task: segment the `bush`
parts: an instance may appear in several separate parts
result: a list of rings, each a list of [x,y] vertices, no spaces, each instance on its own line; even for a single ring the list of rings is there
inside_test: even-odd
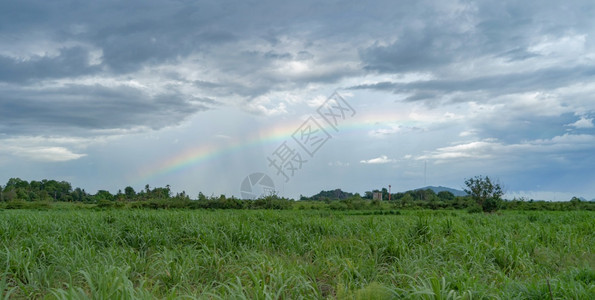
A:
[[[255,209],[292,209],[292,201],[282,198],[272,195],[274,196],[269,196],[251,201],[249,207]]]
[[[6,204],[5,208],[8,209],[22,209],[27,207],[27,203],[24,201],[18,200],[14,200],[16,201],[8,201]]]
[[[26,203],[26,208],[33,209],[46,210],[51,208],[51,206],[49,202],[45,201],[36,201],[34,202]]]
[[[347,210],[348,208],[347,204],[338,201],[334,201],[329,204],[329,209],[334,210]]]
[[[481,213],[483,211],[482,207],[476,204],[475,204],[473,205],[472,205],[467,208],[467,212],[470,213]]]
[[[501,200],[496,198],[487,198],[483,203],[483,207],[482,207],[484,212],[492,212],[497,211],[500,207]]]
[[[110,208],[114,206],[114,202],[113,201],[101,199],[97,201],[97,207],[100,208]]]

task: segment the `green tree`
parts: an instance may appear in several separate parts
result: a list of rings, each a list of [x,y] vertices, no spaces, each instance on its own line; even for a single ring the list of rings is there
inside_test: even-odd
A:
[[[114,199],[114,197],[109,191],[105,190],[99,190],[94,197],[96,201],[106,200],[109,201],[113,201]]]
[[[165,188],[160,187],[154,188],[152,189],[150,193],[150,197],[154,199],[169,199],[171,196],[171,192],[169,184],[168,186],[167,184]]]
[[[207,201],[207,197],[201,192],[199,192],[198,199],[200,201]]]
[[[575,209],[576,209],[581,205],[581,201],[580,198],[576,197],[572,197],[572,198],[569,202],[571,207]]]
[[[480,175],[469,179],[465,180],[465,184],[467,188],[463,190],[481,207],[484,212],[490,212],[495,211],[499,208],[501,201],[501,197],[503,194],[500,184],[492,182],[492,180],[487,176],[484,177]]]
[[[132,200],[136,195],[135,189],[130,186],[127,186],[124,191],[124,193],[126,197],[128,200]]]
[[[71,194],[74,201],[82,202],[87,200],[87,196],[86,192],[82,189],[77,187],[74,190]]]
[[[124,193],[123,194],[121,189],[120,188],[115,196],[115,200],[120,201],[124,201],[126,198],[125,194]]]
[[[5,188],[5,192],[3,192],[3,197],[5,201],[11,201],[16,200],[17,196],[17,194],[14,189],[9,189]]]
[[[438,192],[438,198],[440,198],[440,200],[447,201],[453,200],[455,199],[455,195],[452,193],[448,191],[440,191],[442,192]]]
[[[433,201],[437,200],[437,198],[436,194],[433,190],[428,188],[428,189],[423,190],[423,200],[429,201]]]
[[[414,201],[414,199],[411,195],[410,193],[406,193],[401,199],[400,197],[400,202],[402,207],[406,207],[412,205]]]
[[[15,188],[19,188],[28,189],[29,187],[29,183],[26,181],[19,178],[10,178],[6,184],[6,189]]]

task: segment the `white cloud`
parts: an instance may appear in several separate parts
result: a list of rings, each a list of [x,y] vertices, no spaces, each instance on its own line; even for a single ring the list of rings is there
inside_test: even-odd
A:
[[[585,34],[575,34],[573,35],[566,35],[560,38],[553,38],[550,36],[545,36],[541,42],[528,48],[528,51],[552,58],[557,58],[563,56],[569,57],[573,59],[585,52],[586,42],[587,38]]]
[[[226,140],[231,140],[232,138],[231,136],[223,134],[217,134],[213,136],[216,138]]]
[[[423,155],[416,157],[416,159],[421,160],[431,159],[442,160],[454,159],[469,158],[487,158],[492,156],[494,148],[498,148],[502,146],[500,143],[489,140],[485,140],[483,141],[476,141],[458,145],[446,147],[439,148],[429,154]]]
[[[6,152],[12,155],[17,156],[36,161],[55,162],[60,162],[79,159],[80,158],[86,156],[86,154],[80,154],[74,153],[70,150],[64,147],[33,147],[31,148],[15,146],[9,146],[0,148],[0,152]]]
[[[395,160],[393,159],[388,158],[388,156],[384,155],[379,156],[379,157],[366,160],[361,160],[360,163],[367,164],[385,164],[395,162]]]
[[[306,102],[309,107],[316,108],[320,107],[328,98],[328,97],[321,95],[317,95],[319,96],[316,96]]]
[[[567,201],[573,198],[572,197],[581,196],[574,193],[567,192],[545,191],[513,191],[511,192],[507,192],[503,197],[506,199],[522,199],[528,201],[532,199],[535,200],[558,201]]]
[[[270,97],[262,96],[244,104],[245,110],[249,112],[261,115],[270,116],[278,115],[287,113],[286,106],[285,102],[276,103],[269,98]]]
[[[584,150],[595,146],[595,136],[584,134],[579,135],[569,134],[566,134],[548,139],[539,139],[510,144],[506,144],[494,139],[487,139],[454,145],[455,146],[442,147],[423,155],[412,158],[419,160],[433,159],[439,161],[458,159],[480,159],[500,157],[508,157],[520,155],[557,153],[561,157],[568,155],[568,151]]]
[[[468,130],[460,132],[459,135],[461,137],[475,136],[477,134],[477,130],[473,129],[469,130]]]
[[[351,165],[350,164],[349,162],[335,161],[334,162],[330,162],[329,161],[328,166],[347,167]]]
[[[591,119],[584,118],[586,117],[581,117],[580,119],[573,123],[564,125],[567,126],[574,127],[578,129],[593,128],[594,126],[592,117]]]
[[[17,157],[32,161],[45,162],[60,162],[74,160],[87,156],[87,154],[80,152],[92,145],[98,145],[103,144],[111,140],[117,139],[117,136],[107,137],[79,138],[75,137],[61,137],[57,136],[43,137],[39,136],[33,137],[20,136],[11,138],[0,139],[0,156],[13,157]]]
[[[401,126],[395,125],[391,125],[390,128],[385,128],[377,129],[369,131],[369,135],[372,137],[383,137],[394,134],[398,133],[402,130]]]

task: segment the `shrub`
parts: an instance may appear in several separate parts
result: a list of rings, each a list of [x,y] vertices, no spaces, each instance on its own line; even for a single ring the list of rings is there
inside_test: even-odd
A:
[[[8,201],[6,204],[5,208],[8,209],[22,209],[27,207],[27,203],[24,201],[19,200],[16,200],[12,201]]]
[[[476,204],[474,205],[472,205],[467,208],[467,212],[470,213],[481,213],[483,211],[482,207]]]
[[[100,208],[110,208],[114,206],[114,201],[107,200],[103,199],[97,201],[97,207]]]

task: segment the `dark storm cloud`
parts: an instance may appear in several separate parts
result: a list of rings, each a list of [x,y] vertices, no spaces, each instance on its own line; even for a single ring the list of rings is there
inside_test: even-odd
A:
[[[277,36],[289,32],[289,27],[295,26],[294,21],[303,20],[309,22],[310,17],[316,18],[316,9],[307,14],[308,5],[287,5],[274,2],[255,5],[241,1],[201,1],[197,2],[177,1],[139,1],[75,2],[58,0],[50,2],[38,1],[0,4],[0,23],[5,31],[25,40],[30,32],[41,32],[49,39],[59,41],[74,40],[86,43],[103,51],[103,64],[116,73],[130,72],[142,67],[146,64],[159,63],[195,52],[200,52],[212,46],[234,41],[246,37],[268,37],[276,41]]]
[[[97,72],[100,68],[96,66],[89,66],[89,51],[81,47],[61,48],[57,57],[36,56],[24,61],[4,56],[0,56],[0,81],[9,82],[28,82],[50,78],[56,78],[78,76],[90,74]]]
[[[40,161],[64,161],[80,159],[67,173],[103,190],[107,181],[124,187],[125,173],[176,154],[174,143],[182,149],[210,142],[211,136],[242,137],[259,126],[293,118],[322,92],[347,87],[385,92],[354,91],[353,103],[372,113],[401,111],[393,122],[379,122],[377,131],[355,136],[345,145],[366,145],[346,151],[340,147],[326,153],[345,153],[338,164],[385,157],[402,168],[373,174],[388,178],[407,168],[397,157],[464,157],[464,161],[444,165],[445,180],[482,171],[468,167],[477,159],[485,161],[485,170],[513,168],[528,170],[525,178],[571,174],[563,159],[585,168],[571,177],[591,189],[593,158],[593,99],[595,67],[595,4],[592,0],[544,1],[493,0],[347,1],[134,0],[124,1],[21,0],[0,2],[0,164],[4,173],[14,176],[27,169],[38,178],[55,177],[57,165],[50,165],[45,175],[38,164],[23,164],[25,158]],[[232,163],[236,173],[252,171],[229,155],[197,173],[214,175],[205,177],[202,186],[227,186],[219,192],[230,193],[228,181],[217,180]],[[352,174],[370,174],[370,169],[358,169],[337,176],[347,186],[370,186],[369,179],[355,180]],[[167,176],[150,184],[164,186],[166,180],[188,182],[186,190],[196,189],[197,177],[184,173],[179,177]],[[302,186],[329,183],[325,163],[311,168],[325,167],[305,179]],[[257,114],[282,113],[295,114],[264,119],[261,125],[244,112]],[[108,136],[163,129],[112,139]],[[407,99],[394,103],[390,92]],[[535,172],[528,163],[542,167],[544,172]],[[486,153],[502,160],[482,159]],[[193,118],[193,114],[220,109]],[[523,182],[514,175],[509,180]],[[187,126],[172,127],[185,121]],[[551,167],[553,158],[559,165]]]
[[[218,45],[235,39],[235,35],[225,28],[218,28],[223,10],[214,4],[204,3],[188,6],[180,2],[146,1],[122,1],[74,3],[67,1],[19,1],[0,3],[0,39],[5,47],[0,47],[0,81],[7,84],[0,86],[0,132],[7,134],[23,134],[34,135],[51,133],[57,135],[85,134],[85,130],[114,130],[144,127],[156,129],[175,124],[196,112],[205,110],[220,103],[207,96],[182,94],[173,87],[167,92],[151,96],[147,93],[131,87],[109,87],[98,84],[72,84],[58,88],[44,84],[44,80],[79,78],[83,76],[95,76],[108,77],[120,74],[124,75],[148,67],[171,61],[211,45]],[[101,57],[96,65],[90,64],[92,50],[100,51]],[[47,45],[59,47],[55,55],[47,54],[54,49],[44,49]],[[59,46],[65,43],[85,46]],[[28,54],[26,49],[32,49],[33,53],[43,54]]]
[[[305,1],[297,3],[270,1],[251,3],[243,1],[127,1],[77,2],[55,0],[57,1],[26,1],[0,4],[0,37],[8,33],[24,41],[32,33],[39,33],[47,39],[58,42],[75,41],[86,44],[103,52],[102,66],[115,73],[129,73],[149,65],[172,61],[193,53],[200,53],[222,59],[224,64],[226,57],[225,52],[235,53],[252,49],[237,48],[233,43],[227,48],[212,48],[248,39],[267,41],[273,46],[278,45],[283,38],[298,38],[309,44],[318,41],[336,41],[347,42],[354,38],[368,37],[370,33],[362,34],[365,29],[378,29],[376,36],[389,29],[380,29],[381,25],[394,18],[406,14],[406,8],[401,5],[399,10],[386,10],[387,4],[381,3],[371,6],[355,1],[328,3]],[[294,54],[269,51],[267,58],[272,59],[287,58]],[[298,56],[311,56],[306,49],[300,49]],[[255,65],[248,61],[243,61],[248,65]],[[73,71],[72,76],[80,75]]]
[[[68,135],[69,126],[73,131],[82,129],[124,129],[136,126],[146,126],[157,128],[177,123],[186,116],[215,104],[214,97],[239,95],[247,101],[283,86],[319,81],[332,82],[344,76],[340,71],[296,78],[289,80],[269,71],[274,62],[291,59],[314,59],[314,55],[306,49],[297,49],[293,52],[251,49],[251,44],[237,45],[243,41],[259,40],[272,45],[279,45],[284,38],[299,34],[304,39],[317,35],[332,38],[339,28],[355,28],[357,22],[353,20],[335,22],[340,14],[353,15],[363,4],[281,3],[274,1],[255,4],[242,1],[124,1],[78,2],[58,1],[7,1],[0,3],[0,69],[1,96],[0,125],[3,133],[16,132],[34,134],[41,128],[59,127],[61,133]],[[196,63],[206,65],[212,72],[224,74],[228,77],[194,81],[194,86],[208,93],[189,96],[178,92],[165,96],[151,96],[131,88],[115,88],[92,84],[79,84],[77,80],[83,78],[112,78],[116,76],[135,78],[137,72],[168,64],[175,64],[192,54],[204,60]],[[53,88],[52,80],[73,80],[74,84],[63,88]],[[188,98],[203,99],[201,104]],[[186,81],[182,73],[177,80]]]
[[[191,53],[209,45],[214,45],[234,40],[235,36],[232,32],[235,28],[225,23],[220,23],[224,10],[215,5],[204,3],[185,4],[181,2],[151,1],[134,1],[84,2],[76,3],[57,1],[47,2],[41,1],[37,3],[5,4],[0,14],[2,27],[13,30],[10,33],[18,39],[26,40],[31,33],[41,32],[45,38],[59,42],[73,40],[103,50],[102,65],[113,73],[126,73],[135,71],[149,64],[157,64]],[[71,76],[80,75],[74,69]]]
[[[100,85],[90,86],[72,85],[67,87],[46,89],[35,91],[14,90],[4,91],[0,97],[0,105],[1,119],[0,128],[3,133],[22,135],[43,135],[47,134],[60,135],[72,131],[124,129],[133,129],[139,126],[156,129],[175,124],[195,112],[208,109],[208,105],[216,103],[213,99],[188,98],[178,93],[161,94],[154,96],[150,96],[137,89],[129,87],[110,88]]]
[[[483,57],[505,57],[511,61],[524,59],[538,55],[528,50],[531,45],[545,37],[553,38],[582,33],[592,34],[595,22],[591,16],[595,13],[595,6],[585,1],[569,1],[564,3],[552,1],[541,2],[511,1],[485,1],[477,3],[463,3],[468,5],[468,9],[460,9],[449,15],[442,15],[439,10],[428,16],[422,11],[412,12],[418,17],[410,23],[403,22],[398,25],[394,34],[396,40],[390,44],[376,45],[360,50],[360,55],[366,69],[386,73],[400,73],[412,71],[438,71],[452,63]],[[430,7],[426,11],[433,11]]]
[[[421,71],[441,66],[458,60],[458,56],[462,54],[462,50],[470,46],[458,42],[465,39],[464,34],[448,34],[444,31],[424,30],[411,30],[405,32],[400,35],[397,41],[387,46],[374,46],[362,51],[361,56],[366,69],[384,72],[394,72]]]
[[[432,99],[456,92],[470,92],[483,91],[492,96],[526,92],[531,91],[546,91],[581,82],[592,82],[595,78],[595,66],[583,65],[573,67],[556,67],[532,71],[517,73],[509,73],[500,75],[482,76],[466,79],[454,80],[456,79],[442,79],[419,81],[408,83],[384,82],[372,84],[366,84],[350,87],[350,89],[369,89],[389,91],[396,93],[412,93],[414,94],[406,99],[412,101]],[[467,99],[467,101],[475,101],[478,99]]]
[[[514,1],[466,2],[453,1],[377,2],[345,1],[332,2],[304,1],[295,2],[263,1],[255,3],[243,1],[119,1],[79,2],[57,0],[53,1],[3,1],[0,5],[0,72],[2,115],[9,115],[0,121],[3,130],[33,132],[35,127],[57,125],[64,127],[98,129],[143,126],[160,128],[214,104],[205,99],[238,97],[247,103],[270,92],[301,89],[310,84],[334,84],[345,78],[357,78],[368,73],[430,72],[437,79],[404,84],[388,82],[353,87],[411,93],[408,101],[432,101],[446,93],[486,91],[492,95],[555,88],[579,81],[592,80],[593,69],[590,65],[546,67],[538,71],[506,72],[499,75],[467,77],[457,76],[457,72],[469,60],[498,58],[511,62],[542,58],[530,47],[545,37],[556,39],[570,34],[586,36],[586,44],[594,46],[592,35],[594,6],[585,1],[530,3]],[[152,96],[132,88],[115,88],[93,84],[79,84],[81,78],[117,78],[136,79],[139,72],[158,73],[159,77],[185,83],[196,89],[165,96]],[[188,72],[175,67],[187,61],[201,68],[195,73],[209,73],[200,79],[186,77]],[[306,72],[293,74],[282,67],[290,61],[307,63]],[[54,89],[49,81],[72,79],[74,85]],[[38,99],[46,97],[45,108]],[[171,69],[154,71],[164,66]],[[202,103],[190,99],[204,99]]]

